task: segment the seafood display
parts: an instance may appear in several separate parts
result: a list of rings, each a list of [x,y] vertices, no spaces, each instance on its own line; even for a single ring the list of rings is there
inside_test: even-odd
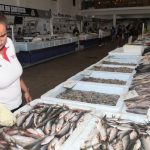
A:
[[[114,106],[116,105],[119,98],[119,96],[117,95],[113,95],[101,93],[89,91],[85,91],[75,90],[67,89],[66,91],[57,96],[57,98],[66,99],[74,100],[84,102],[98,104],[105,104]]]
[[[134,66],[138,64],[130,63],[124,63],[112,61],[103,61],[102,64],[106,64],[119,65],[127,65]]]
[[[134,79],[130,88],[130,90],[135,90],[137,92],[139,96],[129,99],[125,100],[126,107],[127,107],[126,111],[130,112],[135,113],[146,115],[148,110],[150,106],[150,87],[149,89],[150,85],[150,73],[142,73],[144,74],[140,74],[136,75]]]
[[[149,150],[150,138],[150,125],[148,124],[138,124],[134,123],[131,121],[127,120],[107,119],[105,117],[101,119],[102,118],[97,117],[95,124],[95,127],[88,136],[88,138],[83,139],[82,144],[81,142],[80,150]]]
[[[132,73],[133,71],[133,69],[132,68],[124,67],[109,67],[99,66],[95,66],[90,70],[98,71],[102,71],[115,72],[119,72],[128,73]]]
[[[143,73],[150,72],[150,52],[146,54],[145,54],[142,59],[140,64],[139,65],[136,69],[137,73]]]
[[[99,83],[103,83],[114,84],[125,85],[126,83],[126,82],[122,80],[112,79],[104,79],[89,77],[88,78],[86,77],[84,78],[80,81],[94,82]]]
[[[24,112],[20,113],[17,117],[17,124],[14,126],[10,128],[8,127],[3,129],[3,132],[0,133],[0,149],[3,150],[59,150],[62,145],[73,132],[76,128],[84,119],[85,113],[87,113],[87,111],[79,110],[72,110],[65,106],[54,105],[48,104],[40,103],[35,106],[28,112]]]

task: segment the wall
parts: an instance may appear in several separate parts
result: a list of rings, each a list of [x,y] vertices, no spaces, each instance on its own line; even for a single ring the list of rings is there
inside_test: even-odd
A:
[[[17,1],[19,0],[1,0],[0,3],[0,4],[13,5],[17,5]]]
[[[76,6],[73,6],[73,0],[59,0],[59,11],[60,13],[74,15],[79,14],[79,12],[81,1],[79,0],[75,0],[76,2]]]

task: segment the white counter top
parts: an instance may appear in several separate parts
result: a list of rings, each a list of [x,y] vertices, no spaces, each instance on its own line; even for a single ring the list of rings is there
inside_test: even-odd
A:
[[[17,42],[16,41],[15,46],[18,51],[31,51],[45,48],[57,46],[71,43],[79,41],[78,40],[78,38],[76,37],[70,37],[72,38],[61,39],[57,39],[49,41],[42,41],[26,42]]]

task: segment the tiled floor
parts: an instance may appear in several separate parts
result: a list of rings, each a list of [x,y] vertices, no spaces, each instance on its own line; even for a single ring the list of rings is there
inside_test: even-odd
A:
[[[101,47],[96,46],[88,49],[71,54],[52,60],[49,61],[29,68],[24,69],[23,78],[26,82],[29,88],[33,99],[39,98],[40,96],[64,81],[70,77],[81,71],[87,67],[95,63],[100,60],[105,56],[107,55],[109,51],[113,50],[115,48],[115,44],[111,43],[107,43],[107,44]]]

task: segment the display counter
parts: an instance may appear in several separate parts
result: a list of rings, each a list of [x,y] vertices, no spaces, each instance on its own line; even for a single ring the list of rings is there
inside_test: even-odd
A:
[[[90,33],[88,34],[81,34],[79,37],[80,45],[82,48],[86,48],[91,47],[95,45],[98,45],[100,41],[99,42],[98,34],[94,33]],[[110,38],[110,32],[104,32],[102,39],[106,41]]]
[[[30,42],[16,42],[15,46],[20,50],[19,54],[17,54],[18,58],[22,64],[29,65],[41,62],[42,61],[46,61],[46,60],[61,56],[66,54],[74,52],[76,50],[78,38],[76,37],[73,37],[69,38],[61,38],[47,41],[43,41],[37,40]]]
[[[71,35],[66,35],[66,37],[64,33],[64,37],[60,36],[57,36],[53,39],[52,40],[50,36],[34,37],[36,38],[30,37],[25,37],[23,41],[15,42],[15,46],[17,53],[18,58],[22,65],[29,66],[35,64],[64,55],[74,52],[77,50],[78,50],[94,46],[99,44],[99,41],[98,34],[94,33],[90,33],[88,34],[80,34],[79,37],[71,37]],[[110,33],[108,32],[104,32],[103,39],[105,39],[105,41],[110,37]]]

